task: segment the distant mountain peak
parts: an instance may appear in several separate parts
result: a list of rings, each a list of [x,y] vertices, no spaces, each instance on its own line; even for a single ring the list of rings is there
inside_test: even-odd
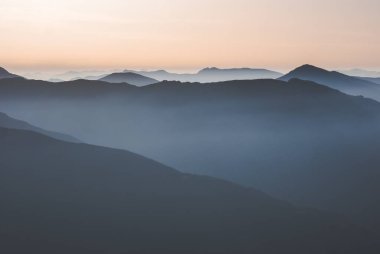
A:
[[[324,72],[322,73],[328,72],[328,71],[322,68],[312,65],[308,64],[305,64],[293,70],[292,72],[306,72],[304,71],[309,72]]]
[[[291,71],[287,74],[279,78],[279,80],[288,81],[295,78],[303,80],[307,80],[333,88],[341,91],[347,94],[354,95],[360,95],[377,100],[379,100],[380,87],[376,84],[368,80],[359,79],[359,78],[346,75],[339,72],[333,71],[329,71],[309,64],[305,64]]]
[[[297,78],[305,80],[318,81],[314,79],[316,78],[324,77],[328,76],[331,77],[332,75],[335,76],[339,76],[344,74],[336,73],[332,72],[322,68],[313,65],[307,64],[305,64],[301,66],[296,68],[280,78],[278,79],[285,81],[287,81],[293,78]]]
[[[314,65],[308,64],[303,64],[305,65],[301,65],[301,66],[297,68],[315,68],[322,69]]]
[[[302,80],[302,75],[306,75],[310,77],[310,75],[323,75],[328,76],[331,78],[341,78],[354,80],[358,81],[359,80],[355,77],[349,76],[337,71],[331,71],[315,66],[308,64],[306,64],[299,67],[298,67],[291,71],[287,74],[280,78],[282,80],[288,80],[291,78],[301,78]]]

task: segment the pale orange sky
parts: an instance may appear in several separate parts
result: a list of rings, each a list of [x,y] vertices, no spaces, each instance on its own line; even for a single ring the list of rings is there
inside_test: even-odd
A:
[[[371,69],[380,69],[380,0],[374,0],[189,0],[0,0],[0,65],[13,70],[27,70],[129,68],[191,70],[207,66],[228,67],[265,67],[280,70],[287,70],[304,63],[309,63],[329,68],[344,68],[359,67]]]

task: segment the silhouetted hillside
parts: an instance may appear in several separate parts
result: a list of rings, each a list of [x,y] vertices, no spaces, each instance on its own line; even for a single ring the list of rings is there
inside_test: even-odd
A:
[[[20,76],[10,73],[5,69],[1,67],[0,68],[0,79],[4,79],[13,78],[20,77]]]
[[[142,75],[130,72],[127,72],[123,73],[114,73],[104,77],[98,80],[113,83],[126,83],[137,86],[144,86],[149,85],[160,82],[156,80],[151,78],[146,77]]]
[[[0,250],[5,253],[65,253],[184,253],[264,253],[306,253],[325,254],[376,253],[380,251],[375,238],[370,233],[335,216],[307,209],[301,209],[273,199],[257,191],[207,177],[184,174],[133,153],[81,144],[66,143],[31,132],[0,128],[0,201],[2,205],[0,212]]]
[[[10,117],[5,114],[0,112],[0,127],[7,128],[33,131],[39,133],[64,141],[71,142],[80,142],[77,139],[70,136],[59,133],[47,131],[36,127],[31,125],[26,122],[14,119]]]
[[[0,81],[0,110],[43,128],[69,134],[89,143],[130,150],[187,172],[206,174],[230,180],[260,189],[273,196],[302,205],[312,206],[344,214],[366,226],[376,228],[380,233],[380,203],[377,198],[380,194],[379,176],[380,124],[380,104],[373,100],[347,95],[328,87],[311,82],[293,79],[288,82],[273,80],[235,81],[208,84],[165,82],[143,87],[88,81],[80,81],[55,84],[13,79]]]

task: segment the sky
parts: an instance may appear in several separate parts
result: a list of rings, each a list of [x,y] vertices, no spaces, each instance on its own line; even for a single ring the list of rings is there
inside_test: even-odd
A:
[[[193,70],[208,66],[227,67],[264,67],[279,70],[288,70],[302,64],[308,63],[331,69],[359,67],[380,71],[380,0],[374,0],[193,0],[0,0],[0,66],[16,71],[121,69],[125,68],[146,69]]]

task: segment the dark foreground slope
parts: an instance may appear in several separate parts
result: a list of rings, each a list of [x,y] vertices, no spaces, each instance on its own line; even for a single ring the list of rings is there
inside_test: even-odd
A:
[[[317,253],[378,253],[378,246],[371,234],[337,217],[306,209],[299,209],[271,198],[257,191],[211,178],[184,174],[132,153],[87,145],[61,142],[32,132],[0,128],[0,201],[2,205],[0,212],[0,252],[5,253],[164,253]]]
[[[10,81],[0,82],[0,108],[19,118],[44,128],[70,134],[79,138],[85,142],[130,150],[187,172],[211,175],[257,188],[271,195],[297,204],[311,206],[345,214],[353,220],[380,231],[380,186],[378,182],[380,175],[380,159],[378,155],[380,148],[380,104],[373,100],[348,95],[312,82],[293,80],[286,82],[274,80],[237,81],[208,84],[165,82],[141,88],[131,86],[88,81],[81,81],[55,84],[14,79]]]

